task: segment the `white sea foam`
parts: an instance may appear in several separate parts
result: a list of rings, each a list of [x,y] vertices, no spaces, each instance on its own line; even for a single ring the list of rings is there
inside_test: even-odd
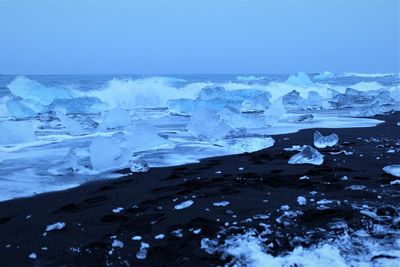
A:
[[[335,239],[323,241],[308,248],[297,247],[292,251],[276,256],[274,256],[268,253],[268,247],[251,231],[245,234],[233,236],[225,240],[223,244],[218,245],[218,241],[206,238],[201,241],[201,248],[211,254],[219,254],[222,259],[233,258],[226,266],[237,266],[262,267],[266,266],[283,267],[293,266],[316,267],[322,266],[331,267],[393,267],[398,266],[400,254],[400,241],[398,232],[392,233],[393,237],[387,237],[391,240],[375,238],[361,231],[351,235],[344,235]]]

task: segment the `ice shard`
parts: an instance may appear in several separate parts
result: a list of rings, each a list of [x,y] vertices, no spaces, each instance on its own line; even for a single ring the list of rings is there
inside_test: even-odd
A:
[[[66,115],[66,110],[64,109],[57,109],[56,112],[57,117],[59,118],[61,122],[70,134],[76,136],[81,135],[85,133],[85,131],[81,125],[76,121],[70,118]]]
[[[383,170],[387,173],[392,175],[396,177],[400,177],[400,164],[395,164],[393,165],[389,165],[383,168]]]
[[[314,143],[315,147],[320,148],[332,147],[336,145],[338,143],[339,139],[338,135],[336,134],[332,134],[327,136],[323,136],[319,131],[315,131],[314,136]]]
[[[289,159],[288,163],[291,164],[308,164],[319,165],[323,164],[324,158],[323,160],[323,155],[317,151],[317,150],[310,146],[306,145],[307,146],[303,146],[302,151],[301,149],[300,153],[294,155]]]
[[[112,138],[102,137],[97,137],[90,143],[89,149],[90,161],[93,169],[101,171],[118,168],[127,165],[131,156],[131,154],[128,150],[121,148],[118,142]]]

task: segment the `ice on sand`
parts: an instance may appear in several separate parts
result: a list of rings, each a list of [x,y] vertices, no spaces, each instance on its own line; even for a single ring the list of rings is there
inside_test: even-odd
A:
[[[131,160],[130,162],[129,160],[130,170],[133,172],[145,172],[149,171],[150,168],[147,162],[143,160]]]
[[[0,145],[10,145],[35,141],[36,137],[34,131],[33,126],[30,122],[20,121],[4,121],[0,123]]]
[[[400,164],[395,164],[393,165],[389,165],[384,167],[383,170],[387,173],[392,175],[396,177],[400,177]]]
[[[196,137],[207,139],[216,139],[225,137],[233,128],[223,121],[220,116],[215,111],[208,109],[198,109],[192,113],[190,121],[187,126],[188,131],[189,131]]]
[[[288,163],[291,164],[307,164],[320,165],[323,163],[324,159],[323,160],[323,155],[317,151],[317,150],[310,146],[306,145],[302,149],[300,153],[296,154],[290,158]]]
[[[339,139],[338,135],[336,134],[332,134],[327,136],[323,136],[319,131],[315,131],[314,136],[314,144],[317,148],[321,148],[332,147],[336,145],[338,143]]]
[[[78,159],[77,155],[76,150],[77,149],[73,148],[68,151],[67,155],[63,158],[63,160],[57,163],[55,167],[50,169],[49,171],[55,174],[72,174],[76,172],[78,168]]]
[[[194,204],[195,203],[191,200],[186,200],[188,201],[185,201],[181,203],[174,206],[174,208],[178,210],[187,208]]]
[[[131,154],[127,149],[121,148],[118,142],[112,138],[101,137],[94,138],[89,147],[90,160],[93,170],[106,170],[121,167],[127,165],[130,158]]]

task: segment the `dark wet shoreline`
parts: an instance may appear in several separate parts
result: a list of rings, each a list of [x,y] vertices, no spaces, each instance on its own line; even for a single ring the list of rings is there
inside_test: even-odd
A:
[[[361,213],[355,206],[367,205],[377,213],[392,217],[397,216],[400,200],[400,185],[389,185],[397,178],[386,174],[381,170],[385,165],[400,163],[399,145],[400,129],[396,124],[400,119],[400,113],[375,117],[387,122],[371,128],[331,129],[319,129],[322,134],[338,133],[340,145],[333,148],[318,150],[326,156],[322,166],[304,165],[288,165],[287,160],[297,152],[283,150],[294,145],[312,145],[314,129],[302,130],[298,133],[274,136],[275,143],[273,147],[253,153],[205,159],[199,163],[173,167],[151,169],[149,173],[140,173],[114,180],[98,181],[60,192],[48,193],[32,197],[0,202],[0,266],[105,266],[109,264],[115,266],[167,266],[210,266],[223,264],[218,255],[210,255],[200,248],[201,238],[214,238],[220,230],[235,226],[226,232],[226,236],[250,228],[261,229],[260,223],[270,224],[272,233],[268,240],[276,245],[269,253],[277,254],[299,245],[307,246],[327,237],[330,224],[344,220],[350,230],[362,229],[373,223],[374,219]],[[146,260],[139,260],[135,257],[141,242],[130,239],[138,234],[150,246]],[[66,222],[66,227],[59,231],[48,232],[44,237],[46,226],[58,222]],[[282,205],[288,205],[291,210],[301,212],[294,218],[282,218]],[[195,203],[186,209],[176,210],[173,206],[190,199]],[[124,243],[123,248],[116,248],[110,253],[113,236]],[[335,200],[325,209],[319,209],[318,200]],[[297,202],[297,196],[306,196],[307,204],[301,207]],[[215,207],[213,202],[230,201],[229,206]],[[183,237],[178,237],[170,232],[181,228]],[[306,240],[294,241],[296,236],[305,236],[308,232]],[[351,190],[352,185],[362,186],[363,190]],[[120,214],[112,212],[119,207],[125,208]],[[165,239],[154,239],[158,234],[165,234]],[[400,227],[387,220],[388,227]],[[354,154],[348,156],[340,152],[345,150]],[[27,257],[32,253],[36,253],[37,259]],[[396,153],[387,153],[391,149],[397,149]],[[310,179],[298,179],[306,174]]]

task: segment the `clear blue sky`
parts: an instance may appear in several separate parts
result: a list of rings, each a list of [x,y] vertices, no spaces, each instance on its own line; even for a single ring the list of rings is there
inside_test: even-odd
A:
[[[111,0],[107,1],[69,0],[36,1],[32,0],[0,0],[0,73],[19,74],[119,74],[137,73],[144,74],[210,73],[290,73],[298,71],[315,72],[326,70],[337,72],[399,72],[399,16],[400,11],[399,0],[268,0],[262,1],[218,0],[132,1]]]

